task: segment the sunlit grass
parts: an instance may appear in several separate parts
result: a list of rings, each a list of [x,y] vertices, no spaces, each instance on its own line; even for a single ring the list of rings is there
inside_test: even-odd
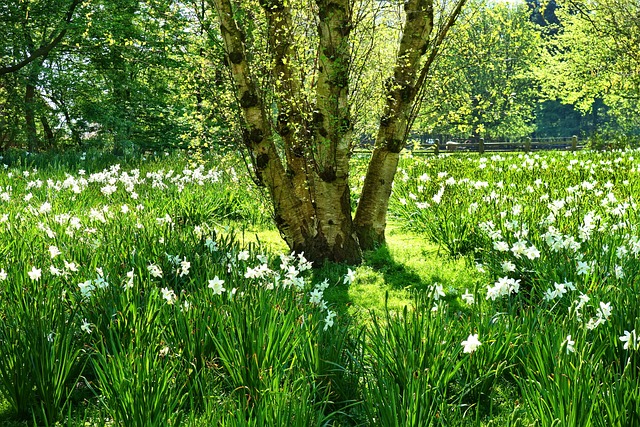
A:
[[[386,245],[366,253],[360,266],[328,263],[312,271],[304,258],[290,254],[271,222],[263,197],[235,167],[234,158],[214,156],[196,164],[182,152],[126,160],[98,153],[32,156],[12,152],[0,173],[0,405],[0,425],[83,425],[83,420],[98,425],[195,425],[383,425],[509,426],[547,425],[568,420],[576,425],[640,425],[639,350],[640,239],[637,174],[640,168],[637,152],[436,157],[403,159],[391,201]],[[360,182],[355,165],[354,196]]]

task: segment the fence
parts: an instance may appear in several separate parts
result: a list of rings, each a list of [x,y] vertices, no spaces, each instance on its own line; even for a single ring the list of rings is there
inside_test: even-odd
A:
[[[583,149],[585,145],[580,143],[577,136],[565,138],[527,138],[522,141],[517,142],[505,141],[487,141],[483,138],[475,140],[465,140],[453,138],[445,140],[426,138],[422,136],[413,136],[408,139],[408,144],[406,148],[414,154],[434,154],[438,155],[442,152],[477,152],[480,154],[487,152],[508,152],[521,151],[526,152],[547,150],[556,150],[575,151]],[[355,151],[369,152],[372,148],[362,146]]]
[[[436,154],[443,152],[469,151],[481,154],[488,152],[498,152],[521,151],[528,152],[542,150],[565,150],[576,151],[584,148],[584,144],[579,144],[578,137],[574,136],[570,138],[555,139],[537,139],[527,138],[523,141],[518,142],[496,141],[485,141],[482,137],[476,141],[460,141],[450,140],[443,143],[440,140],[436,139],[426,144],[418,144],[414,145],[413,152],[418,153],[422,152],[427,153],[432,152]]]

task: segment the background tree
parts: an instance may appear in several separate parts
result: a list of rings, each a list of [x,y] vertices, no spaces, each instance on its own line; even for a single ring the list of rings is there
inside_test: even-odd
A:
[[[475,2],[472,7],[468,7],[462,17],[460,24],[455,27],[432,75],[433,88],[424,104],[419,117],[419,127],[432,133],[467,136],[471,135],[494,139],[517,138],[530,134],[534,128],[535,107],[539,99],[538,84],[533,73],[541,48],[541,38],[530,19],[530,11],[525,4],[517,4]]]
[[[569,1],[559,3],[560,7],[557,11],[560,21],[559,32],[549,40],[549,46],[544,56],[545,64],[540,73],[546,95],[552,98],[556,98],[567,104],[573,104],[581,111],[591,114],[594,128],[599,123],[605,122],[604,114],[610,115],[609,125],[623,132],[638,132],[638,99],[640,99],[640,19],[640,3],[614,0],[598,0],[596,1]]]
[[[51,56],[63,41],[68,32],[76,23],[74,19],[83,0],[26,1],[5,1],[0,2],[0,34],[4,34],[0,46],[0,97],[0,134],[7,143],[15,143],[14,139],[20,135],[16,130],[22,128],[31,151],[39,144],[36,123],[39,117],[48,142],[53,138],[52,130],[47,113],[47,108],[38,89],[44,62]],[[19,125],[19,116],[23,116],[23,124]]]
[[[79,144],[114,148],[118,153],[130,148],[184,147],[195,145],[201,147],[230,135],[228,103],[232,103],[220,63],[221,42],[202,28],[211,25],[201,1],[189,3],[166,0],[96,0],[88,2],[66,0],[46,1],[0,1],[0,28],[7,37],[0,41],[0,67],[14,70],[0,76],[0,148],[10,146],[44,149]],[[210,69],[219,70],[213,73],[204,72]]]

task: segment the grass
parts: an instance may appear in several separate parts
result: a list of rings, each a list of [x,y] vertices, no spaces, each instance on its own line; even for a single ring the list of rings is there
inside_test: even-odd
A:
[[[311,271],[303,258],[291,255],[272,226],[259,194],[234,170],[233,158],[212,158],[200,166],[180,153],[135,159],[116,167],[116,159],[98,154],[28,157],[13,153],[0,173],[0,353],[0,425],[50,425],[117,424],[131,426],[169,425],[424,426],[515,426],[568,424],[590,426],[640,425],[639,340],[640,239],[637,180],[626,180],[640,169],[635,153],[590,153],[403,159],[390,205],[387,245],[364,254],[364,262],[358,267],[330,263]],[[474,336],[481,344],[467,346]]]

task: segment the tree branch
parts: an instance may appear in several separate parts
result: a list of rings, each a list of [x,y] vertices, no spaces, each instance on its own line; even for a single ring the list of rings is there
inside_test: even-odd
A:
[[[32,52],[28,57],[17,63],[9,66],[0,67],[0,76],[15,72],[39,58],[46,58],[51,51],[60,43],[66,34],[68,27],[72,20],[74,12],[77,6],[85,0],[73,0],[66,13],[63,27],[56,37],[54,38],[48,43],[42,45]]]

